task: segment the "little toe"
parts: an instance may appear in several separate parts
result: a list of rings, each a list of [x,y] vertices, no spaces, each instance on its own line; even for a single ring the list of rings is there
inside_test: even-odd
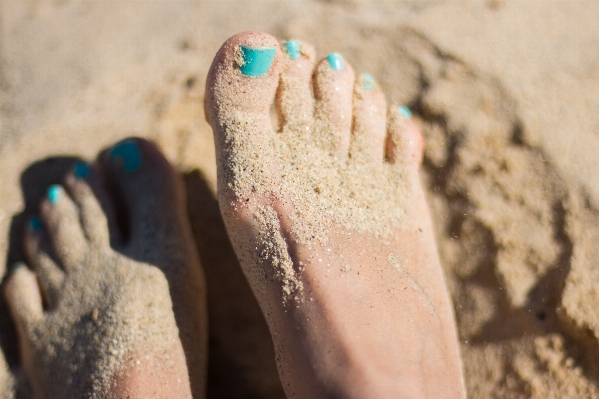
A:
[[[317,65],[314,77],[314,93],[316,101],[315,114],[318,124],[316,141],[334,155],[344,159],[348,154],[352,121],[352,109],[354,82],[355,78],[353,68],[338,53],[331,53]]]
[[[275,98],[283,56],[276,39],[267,34],[259,32],[244,32],[234,36],[225,42],[216,55],[209,72],[206,85],[205,108],[207,120],[211,125],[214,133],[218,173],[219,195],[232,193],[238,198],[270,190],[276,182],[276,167],[272,140],[274,134],[270,118],[270,108]]]
[[[55,304],[64,281],[65,276],[64,272],[49,255],[52,250],[48,237],[43,229],[41,220],[35,216],[30,219],[23,238],[23,246],[28,263],[32,268],[40,281],[45,302],[49,307],[53,307]]]
[[[406,107],[392,106],[388,113],[389,122],[388,123],[388,134],[386,146],[386,158],[391,163],[398,164],[402,164],[417,170],[422,162],[424,141],[420,130],[411,117],[413,113]]]
[[[48,188],[46,198],[40,203],[40,215],[45,227],[46,232],[54,250],[54,254],[64,268],[68,270],[78,266],[87,253],[88,243],[81,226],[79,211],[62,185],[53,185]]]
[[[291,133],[305,139],[309,138],[312,132],[314,103],[311,90],[311,81],[315,59],[315,49],[310,45],[298,40],[291,40],[283,43],[282,47],[288,60],[281,75],[280,82],[277,92],[276,103],[280,119],[281,130],[286,133]]]
[[[102,185],[101,179],[98,172],[95,167],[83,162],[79,162],[73,166],[73,171],[65,177],[64,185],[79,209],[82,228],[88,240],[95,245],[102,247],[108,247],[109,243],[109,232],[106,211],[106,207],[113,208],[108,200],[104,200],[104,208],[100,203],[98,197],[108,197]]]
[[[384,94],[380,89],[373,77],[368,74],[363,74],[357,79],[354,91],[353,118],[353,127],[350,154],[352,161],[361,162],[376,162],[383,163],[385,156],[385,143],[387,127],[386,110],[386,102]]]
[[[13,319],[17,327],[21,339],[25,338],[35,322],[42,318],[43,314],[43,310],[42,299],[36,277],[24,264],[18,263],[13,269],[7,278],[4,284],[4,296]]]
[[[126,222],[121,224],[126,231],[124,235],[127,239],[127,246],[138,255],[158,246],[162,247],[167,244],[161,240],[167,237],[179,237],[177,232],[173,233],[173,228],[178,229],[181,219],[185,217],[186,213],[183,185],[181,178],[171,166],[155,145],[145,140],[137,138],[130,138],[116,144],[101,161],[115,187],[115,194],[121,203],[121,210],[120,219]]]

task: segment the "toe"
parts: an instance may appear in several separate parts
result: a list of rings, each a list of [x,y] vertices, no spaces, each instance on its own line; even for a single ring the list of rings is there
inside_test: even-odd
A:
[[[160,241],[165,237],[172,237],[178,234],[171,231],[186,216],[186,209],[181,178],[174,170],[155,145],[145,140],[137,138],[130,138],[116,144],[101,161],[105,170],[109,172],[109,179],[113,182],[116,199],[121,203],[119,217],[124,223],[118,224],[125,229],[124,235],[131,250],[137,254],[157,246],[162,247],[168,244]]]
[[[46,303],[51,309],[55,304],[64,280],[64,273],[49,255],[52,250],[48,237],[43,230],[41,220],[35,216],[30,219],[28,227],[26,228],[23,240],[23,245],[28,262],[31,266],[40,280],[43,295]]]
[[[42,318],[43,314],[42,300],[36,277],[24,264],[20,263],[14,267],[12,273],[8,276],[4,285],[4,295],[13,319],[22,338],[29,335],[27,333],[35,322]]]
[[[273,132],[270,117],[270,108],[274,100],[278,84],[282,55],[277,40],[271,36],[261,32],[246,32],[234,36],[225,42],[216,55],[209,72],[206,85],[205,108],[207,118],[212,127],[214,133],[218,173],[219,195],[231,190],[237,198],[270,190],[274,177],[273,170],[277,169],[274,163]]]
[[[314,66],[315,52],[312,46],[298,40],[291,40],[284,43],[282,47],[287,57],[287,61],[284,69],[281,74],[280,83],[277,92],[276,104],[280,118],[280,123],[283,132],[297,135],[302,138],[310,138],[313,121],[314,102],[311,91],[311,79]]]
[[[79,209],[82,228],[88,240],[96,246],[104,247],[108,247],[109,243],[109,232],[106,214],[97,197],[107,197],[98,172],[94,167],[82,162],[80,162],[74,165],[72,172],[65,177],[64,185]],[[109,204],[103,207],[108,207],[112,208]],[[105,200],[106,205],[110,202]]]
[[[363,74],[357,79],[354,91],[353,118],[354,122],[353,127],[350,151],[350,155],[353,161],[362,162],[383,162],[385,153],[386,126],[387,122],[386,117],[386,102],[384,94],[380,89],[371,75],[367,74]]]
[[[56,256],[66,271],[79,265],[87,252],[88,244],[83,232],[80,220],[79,210],[62,185],[52,185],[47,189],[46,198],[40,203],[40,216],[43,221],[48,238],[54,250]]]
[[[207,79],[207,94],[206,98],[207,110],[207,117],[212,125],[218,122],[226,122],[223,118],[223,113],[234,111],[254,113],[266,117],[275,94],[279,79],[280,66],[282,57],[277,40],[273,37],[267,34],[259,32],[244,32],[234,36],[225,42],[216,55],[211,66]],[[270,125],[270,121],[265,124]]]
[[[414,169],[418,169],[422,161],[424,141],[419,128],[411,118],[411,111],[405,107],[392,106],[389,111],[388,116],[389,117],[386,153],[387,160],[391,163],[405,165]]]
[[[346,158],[349,148],[350,136],[352,121],[352,107],[354,82],[355,78],[353,68],[338,54],[332,53],[319,62],[315,72],[314,81],[314,93],[316,101],[315,115],[318,122],[318,132],[315,132],[317,142],[340,158]]]

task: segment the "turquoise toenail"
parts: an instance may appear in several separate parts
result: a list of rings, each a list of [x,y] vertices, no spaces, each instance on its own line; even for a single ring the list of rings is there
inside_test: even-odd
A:
[[[338,53],[332,53],[327,56],[327,57],[330,67],[334,70],[340,71],[344,68],[344,64],[343,59]]]
[[[75,177],[79,179],[85,179],[89,174],[90,169],[87,163],[82,162],[78,162],[75,166],[73,172]]]
[[[371,90],[375,87],[375,80],[373,76],[369,74],[363,74],[362,76],[363,82],[362,82],[364,89]]]
[[[301,55],[300,50],[300,42],[297,40],[291,40],[293,41],[288,41],[284,43],[285,50],[291,60],[299,57]]]
[[[241,54],[242,52],[243,64],[239,68],[244,75],[252,77],[259,77],[265,75],[272,65],[276,52],[276,48],[252,48],[244,46],[240,46]]]
[[[137,143],[133,140],[126,140],[115,146],[110,152],[109,157],[116,166],[123,169],[126,172],[133,172],[140,168],[142,163],[142,158]]]
[[[42,222],[40,218],[36,216],[32,216],[29,220],[28,225],[30,231],[35,232],[40,231],[42,228]]]
[[[27,266],[22,262],[18,262],[14,264],[9,268],[9,272],[6,274],[14,273],[18,270],[23,268]]]
[[[60,198],[62,193],[62,189],[60,185],[54,185],[50,186],[47,191],[47,197],[50,203],[52,204],[56,204]]]
[[[398,109],[400,114],[407,119],[409,119],[412,117],[412,113],[409,108],[408,108],[404,106],[400,106]]]

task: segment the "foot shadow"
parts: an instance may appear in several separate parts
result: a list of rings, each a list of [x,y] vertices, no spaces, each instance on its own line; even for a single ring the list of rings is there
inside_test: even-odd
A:
[[[220,212],[218,203],[205,178],[200,171],[196,170],[184,175],[187,191],[188,210],[196,243],[206,275],[208,291],[209,337],[209,357],[207,398],[259,398],[272,399],[285,397],[276,368],[273,344],[267,325],[257,302],[241,269],[228,237]]]

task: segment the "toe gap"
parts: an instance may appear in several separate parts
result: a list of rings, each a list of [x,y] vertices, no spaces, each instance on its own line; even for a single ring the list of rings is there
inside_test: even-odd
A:
[[[116,217],[114,223],[116,223],[115,227],[121,235],[118,237],[121,242],[116,242],[115,237],[110,237],[111,246],[122,245],[130,240],[131,234],[130,215],[130,211],[127,206],[123,193],[119,188],[114,178],[110,178],[106,183],[107,192],[110,193],[113,200],[114,210]]]
[[[269,114],[272,128],[274,132],[279,132],[281,122],[280,117],[281,119],[281,116],[277,108],[273,102],[271,105]]]

